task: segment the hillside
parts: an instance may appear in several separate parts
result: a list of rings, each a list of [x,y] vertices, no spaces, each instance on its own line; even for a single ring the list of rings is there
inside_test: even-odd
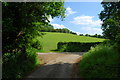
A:
[[[63,33],[48,32],[43,32],[46,34],[41,37],[38,37],[39,41],[40,40],[43,47],[43,52],[51,52],[53,50],[57,49],[57,43],[60,42],[102,42],[104,39],[90,37],[82,36],[75,35],[71,34]]]

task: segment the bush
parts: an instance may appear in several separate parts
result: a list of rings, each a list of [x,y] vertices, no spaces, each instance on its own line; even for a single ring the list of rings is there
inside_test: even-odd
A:
[[[37,52],[42,49],[40,42],[37,38],[28,38],[31,36],[27,37],[29,36],[27,35],[24,37],[23,35],[23,40],[19,40],[18,42],[14,43],[14,45],[10,46],[12,48],[9,48],[5,46],[6,49],[8,49],[8,51],[6,51],[2,54],[3,58],[3,65],[2,63],[3,67],[3,70],[2,73],[3,71],[2,75],[3,73],[2,77],[5,78],[21,78],[25,76],[25,75],[31,71],[36,67],[38,63],[36,51]]]
[[[24,53],[23,54],[23,50],[21,54],[21,52],[15,53],[5,53],[3,56],[3,67],[2,71],[3,69],[2,74],[3,78],[22,78],[23,77],[33,69],[35,68],[35,65],[36,67],[38,63],[37,62],[37,56],[36,58],[37,55],[35,49],[31,47],[29,47],[29,49],[28,47]]]
[[[40,50],[42,49],[42,46],[39,40],[37,40],[32,42],[31,41],[31,45],[32,47],[37,49]]]
[[[115,48],[120,54],[120,43],[112,40],[105,40],[105,42],[104,40],[102,44],[109,46],[113,46],[114,50]]]
[[[89,50],[90,50],[91,47],[94,46],[92,47],[96,46],[96,45],[101,43],[101,42],[87,43],[73,42],[59,42],[57,45],[59,51],[64,52],[85,52]]]
[[[96,46],[97,47],[91,49],[90,51],[89,49],[89,52],[83,54],[83,58],[80,62],[79,65],[79,69],[80,73],[83,78],[116,78],[120,77],[119,73],[118,75],[119,64],[118,66],[119,62],[119,54],[115,48],[113,47],[115,46],[111,46],[111,47],[104,44],[104,45],[103,44]]]

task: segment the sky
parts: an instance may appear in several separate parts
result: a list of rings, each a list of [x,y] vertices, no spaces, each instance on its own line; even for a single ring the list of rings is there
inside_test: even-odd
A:
[[[97,34],[101,34],[102,36],[102,31],[101,26],[102,22],[99,18],[98,14],[103,10],[102,6],[100,2],[66,2],[65,1],[64,6],[66,9],[66,19],[65,17],[64,22],[63,20],[62,22],[60,18],[53,18],[53,19],[51,18],[49,19],[51,24],[53,25],[55,29],[58,28],[66,28],[72,31],[77,33],[78,34],[88,34],[92,35]]]

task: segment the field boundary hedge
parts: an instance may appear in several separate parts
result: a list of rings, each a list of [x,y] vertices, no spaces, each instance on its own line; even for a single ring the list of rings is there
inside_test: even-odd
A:
[[[58,42],[57,47],[58,51],[65,52],[85,52],[89,50],[90,50],[91,47],[95,47],[97,45],[101,43],[102,42],[92,42],[88,43],[74,42]]]

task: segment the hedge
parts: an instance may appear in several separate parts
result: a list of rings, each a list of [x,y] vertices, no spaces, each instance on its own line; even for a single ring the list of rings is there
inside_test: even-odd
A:
[[[58,51],[65,52],[85,52],[89,50],[90,50],[91,46],[93,47],[96,46],[96,45],[102,43],[100,42],[95,42],[87,43],[73,42],[59,42],[57,45],[57,47]]]

